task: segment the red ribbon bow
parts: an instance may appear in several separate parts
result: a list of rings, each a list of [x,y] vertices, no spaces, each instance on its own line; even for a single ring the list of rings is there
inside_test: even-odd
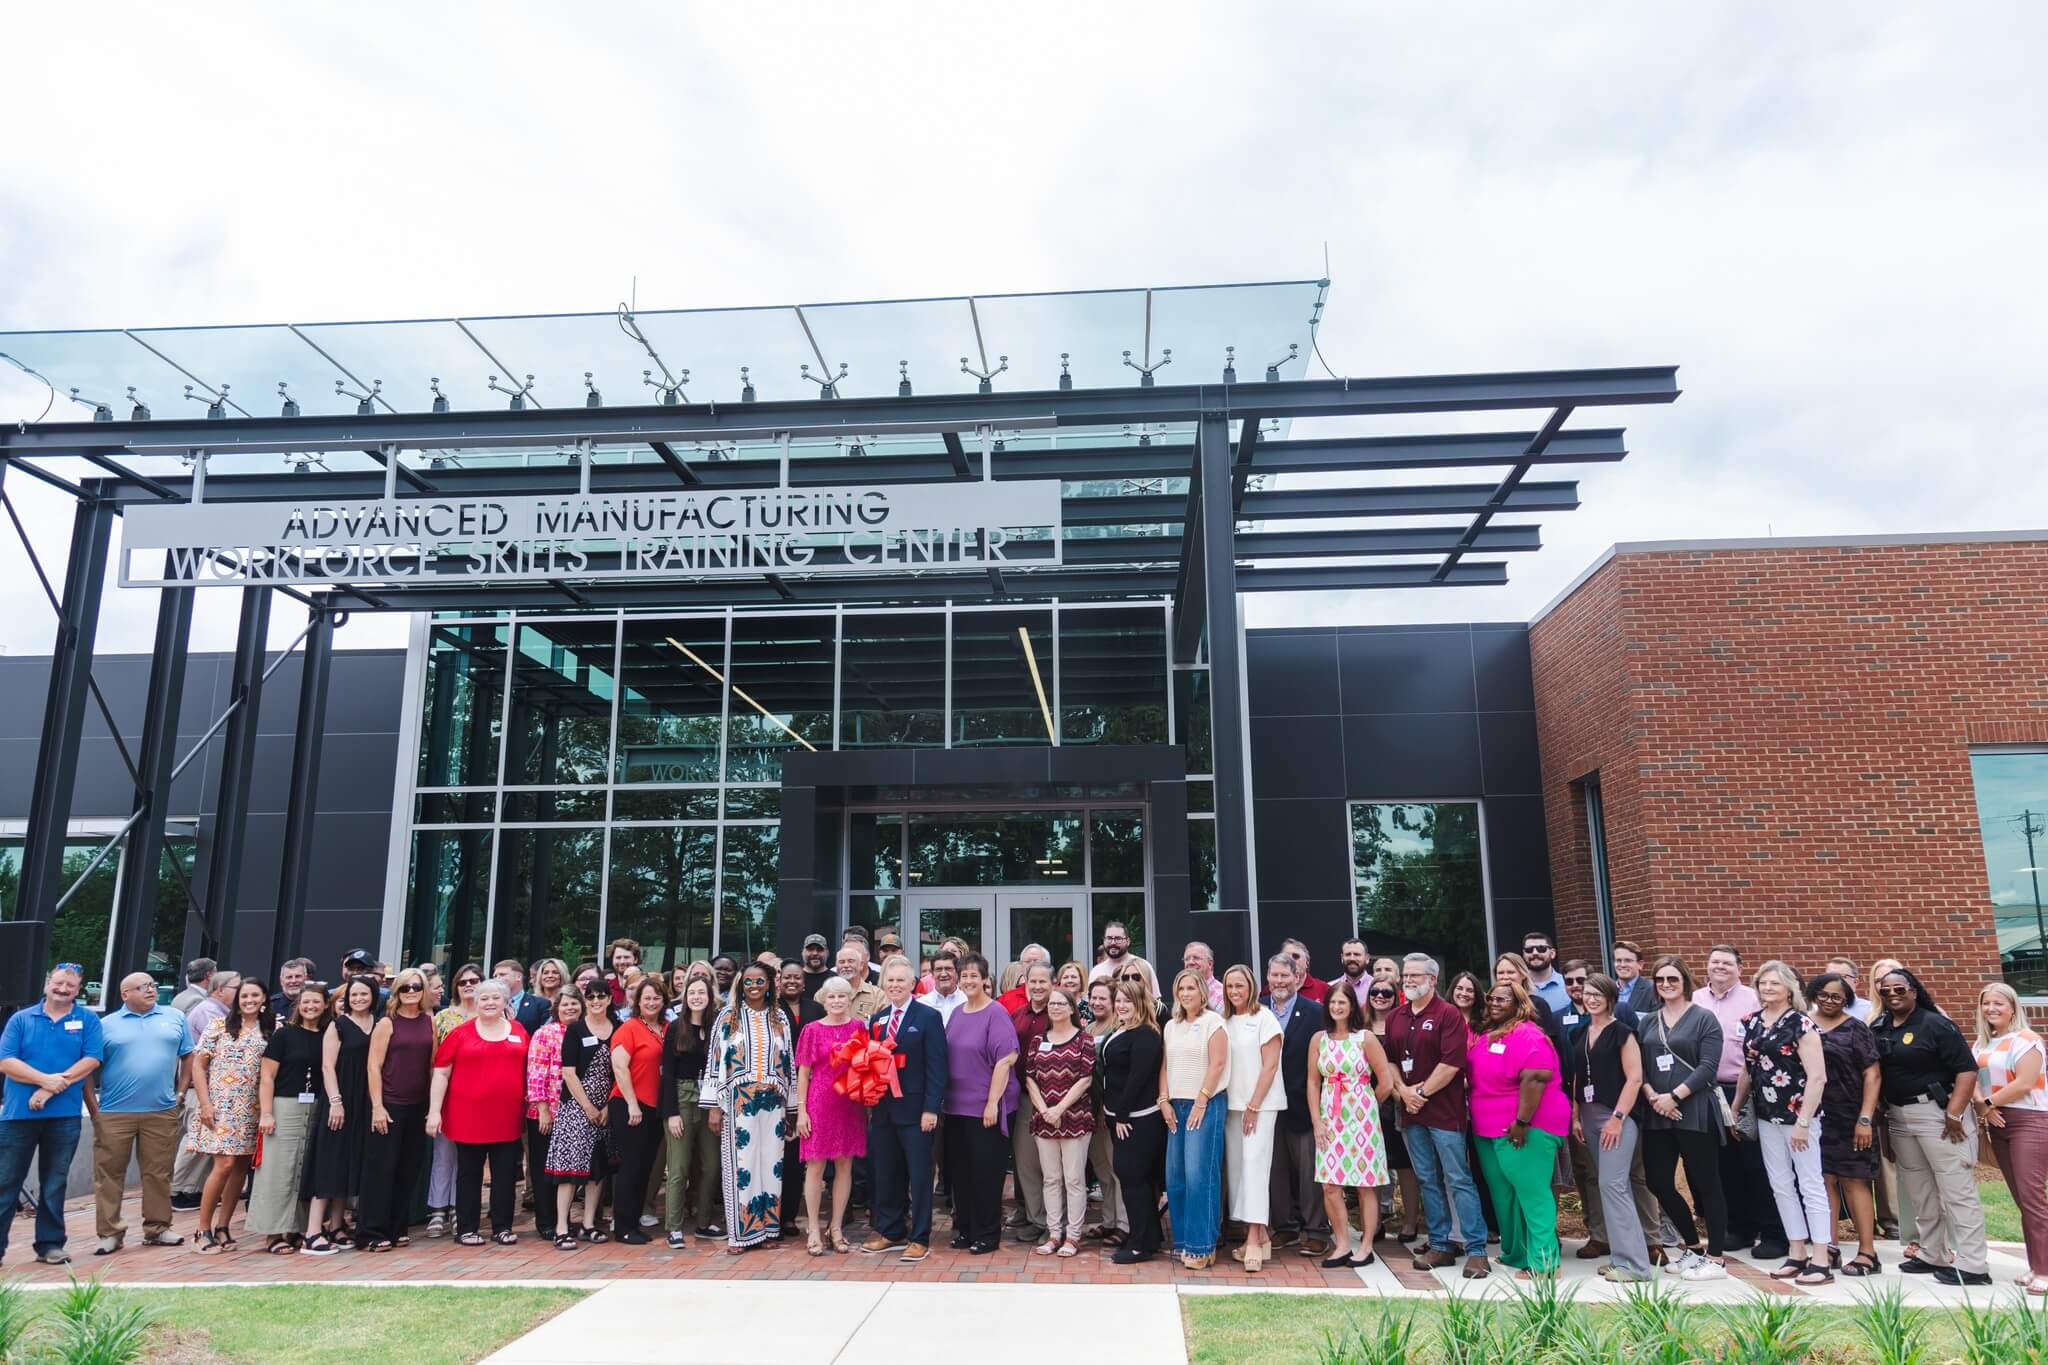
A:
[[[897,1050],[893,1040],[868,1038],[865,1034],[854,1034],[829,1054],[829,1062],[844,1070],[832,1083],[836,1092],[868,1107],[878,1104],[884,1093],[901,1099],[902,1092],[898,1071],[907,1061]]]

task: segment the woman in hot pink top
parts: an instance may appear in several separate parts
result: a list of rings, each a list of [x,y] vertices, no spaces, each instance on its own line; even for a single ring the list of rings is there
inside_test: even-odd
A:
[[[1496,984],[1485,999],[1484,1031],[1471,1039],[1466,1052],[1473,1128],[1481,1166],[1500,1227],[1503,1262],[1516,1270],[1518,1280],[1557,1272],[1558,1259],[1555,1204],[1550,1181],[1569,1121],[1569,1105],[1559,1082],[1559,1060],[1549,1038],[1534,1020],[1534,1008],[1527,993],[1514,980]]]

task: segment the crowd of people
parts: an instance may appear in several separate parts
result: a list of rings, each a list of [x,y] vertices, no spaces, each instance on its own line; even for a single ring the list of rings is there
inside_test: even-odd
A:
[[[1110,924],[1093,963],[1059,962],[1036,944],[1000,970],[958,939],[913,962],[894,933],[809,937],[798,960],[723,958],[646,973],[636,942],[611,943],[603,961],[385,968],[355,951],[330,987],[304,958],[283,965],[277,989],[198,959],[168,1006],[147,973],[120,982],[121,1007],[101,1015],[80,1005],[81,969],[63,962],[0,1035],[0,1258],[33,1160],[37,1166],[35,1256],[64,1264],[66,1178],[85,1115],[91,1118],[98,1256],[123,1251],[125,1174],[140,1168],[142,1246],[182,1246],[173,1210],[196,1209],[199,1253],[247,1250],[277,1256],[391,1252],[418,1234],[468,1247],[513,1244],[522,1188],[539,1236],[566,1254],[592,1244],[715,1241],[734,1254],[801,1236],[813,1258],[858,1251],[916,1263],[930,1254],[936,1205],[950,1208],[953,1247],[989,1256],[1011,1235],[1038,1256],[1211,1266],[1221,1246],[1254,1274],[1288,1248],[1331,1268],[1371,1264],[1385,1239],[1420,1270],[1537,1278],[1559,1268],[1561,1196],[1574,1191],[1589,1236],[1573,1253],[1616,1282],[1719,1279],[1739,1251],[1799,1285],[1880,1274],[1879,1237],[1904,1243],[1895,1271],[1956,1285],[1989,1283],[1984,1217],[1973,1172],[1984,1136],[2022,1214],[2030,1295],[2048,1295],[2048,1055],[2009,985],[1985,984],[1971,1020],[1950,1018],[1901,962],[1875,962],[1867,998],[1855,962],[1833,958],[1811,975],[1716,944],[1700,965],[1619,941],[1604,972],[1533,932],[1483,980],[1417,953],[1377,958],[1353,938],[1328,981],[1311,974],[1308,948],[1291,939],[1256,972],[1192,942],[1167,980]]]

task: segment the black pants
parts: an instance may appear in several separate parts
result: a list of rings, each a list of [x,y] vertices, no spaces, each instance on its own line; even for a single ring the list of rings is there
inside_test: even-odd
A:
[[[1683,1159],[1687,1181],[1706,1229],[1706,1254],[1717,1258],[1723,1253],[1726,1237],[1727,1209],[1720,1177],[1719,1132],[1700,1132],[1670,1129],[1644,1129],[1641,1139],[1646,1183],[1685,1244],[1697,1244],[1699,1233],[1692,1211],[1678,1191],[1675,1177],[1679,1161]]]
[[[1728,1238],[1733,1245],[1743,1248],[1754,1242],[1786,1244],[1786,1233],[1764,1165],[1760,1143],[1752,1141],[1730,1141],[1721,1146],[1718,1156],[1721,1185],[1728,1216]],[[1732,1106],[1735,1087],[1734,1082],[1716,1083]]]
[[[612,1197],[614,1235],[641,1234],[640,1219],[657,1157],[661,1150],[665,1131],[652,1106],[642,1106],[642,1120],[638,1126],[629,1124],[629,1112],[623,1098],[613,1098],[608,1105],[607,1140],[616,1154],[617,1164]]]
[[[1130,1227],[1125,1246],[1141,1253],[1156,1253],[1164,1242],[1159,1212],[1160,1182],[1167,1135],[1162,1116],[1156,1113],[1128,1120],[1129,1138],[1112,1137],[1112,1164]]]
[[[867,1145],[874,1172],[873,1201],[875,1231],[884,1236],[928,1245],[931,1237],[933,1192],[932,1163],[933,1133],[924,1132],[918,1116],[905,1120],[890,1118],[879,1105],[871,1114]]]
[[[1010,1141],[1000,1125],[984,1126],[980,1115],[948,1115],[943,1119],[952,1171],[956,1238],[964,1237],[972,1244],[999,1242],[1001,1234],[1001,1197],[1009,1159]]]
[[[386,1133],[378,1134],[373,1127],[366,1133],[361,1193],[358,1200],[358,1220],[364,1235],[372,1240],[393,1240],[406,1233],[412,1219],[415,1192],[426,1171],[430,1146],[424,1130],[426,1104],[389,1103],[385,1106],[389,1121]]]
[[[482,1208],[482,1184],[485,1165],[488,1160],[491,1178],[490,1217],[492,1234],[510,1231],[515,1216],[520,1153],[520,1143],[516,1140],[491,1143],[457,1143],[456,1222],[458,1235],[478,1232]]]
[[[525,1147],[528,1188],[533,1201],[536,1231],[539,1236],[550,1239],[554,1236],[556,1219],[555,1182],[544,1172],[549,1136],[541,1131],[537,1117],[525,1120]]]

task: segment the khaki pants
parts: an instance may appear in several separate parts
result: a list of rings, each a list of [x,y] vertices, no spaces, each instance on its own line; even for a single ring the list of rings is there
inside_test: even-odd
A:
[[[195,1132],[198,1120],[197,1091],[189,1089],[184,1092],[178,1112],[182,1141],[174,1160],[171,1188],[174,1193],[196,1195],[201,1193],[205,1180],[212,1170],[213,1160],[211,1155],[191,1150],[189,1140]]]
[[[181,1131],[179,1111],[175,1108],[152,1112],[114,1113],[101,1110],[93,1122],[96,1232],[100,1238],[122,1238],[127,1230],[121,1215],[126,1172],[132,1154],[139,1165],[145,1237],[163,1236],[172,1226],[171,1177]]]
[[[1036,1139],[1029,1133],[1029,1124],[1021,1106],[1018,1114],[1012,1117],[1013,1168],[1020,1215],[1027,1224],[1043,1229],[1047,1227],[1043,1171]]]
[[[1888,1136],[1893,1149],[1902,1192],[1911,1204],[1923,1250],[1921,1259],[1936,1267],[1945,1266],[1952,1250],[1959,1270],[1976,1273],[1989,1271],[1983,1208],[1973,1179],[1978,1146],[1974,1113],[1963,1114],[1964,1141],[1955,1144],[1942,1137],[1944,1108],[1927,1100],[1904,1106],[1892,1105],[1887,1108]]]

